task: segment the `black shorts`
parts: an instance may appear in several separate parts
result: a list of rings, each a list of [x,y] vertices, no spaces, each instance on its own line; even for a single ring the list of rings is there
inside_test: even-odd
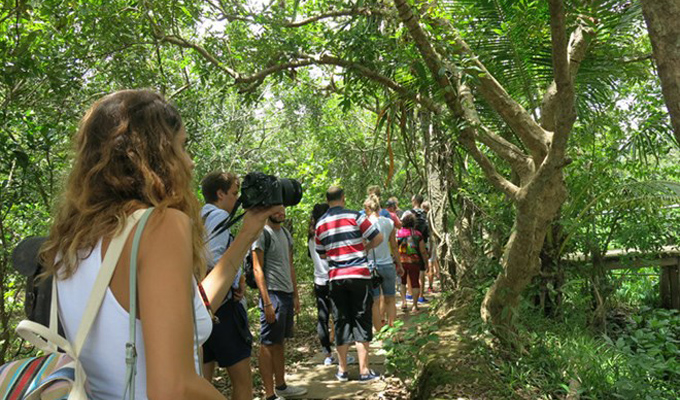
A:
[[[275,311],[276,321],[272,324],[267,323],[261,297],[259,302],[261,327],[260,330],[260,343],[267,345],[278,344],[282,344],[285,338],[293,338],[294,316],[294,310],[293,293],[289,293],[278,291],[269,291],[269,297]]]
[[[333,313],[335,324],[335,340],[337,346],[347,344],[353,342],[368,342],[372,340],[372,309],[373,299],[370,279],[342,279],[330,282],[330,292],[329,296],[333,307]]]
[[[241,303],[232,299],[226,302],[219,308],[215,314],[219,319],[219,323],[213,324],[213,329],[210,336],[203,346],[204,354],[204,363],[216,361],[220,367],[230,367],[251,356],[252,344],[252,335],[249,329],[247,312]]]

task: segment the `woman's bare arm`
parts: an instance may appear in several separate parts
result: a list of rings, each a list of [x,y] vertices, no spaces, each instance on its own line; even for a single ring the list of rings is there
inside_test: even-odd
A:
[[[249,209],[246,213],[243,220],[243,225],[228,249],[218,261],[212,271],[203,279],[202,284],[204,288],[210,304],[221,304],[226,296],[235,278],[236,274],[252,244],[260,235],[269,216],[280,211],[282,206],[275,206],[264,209]]]
[[[142,324],[146,358],[147,384],[147,394],[150,399],[225,399],[209,382],[198,375],[194,360],[195,348],[194,344],[193,301],[194,286],[193,279],[192,234],[189,217],[180,211],[168,208],[163,213],[153,213],[147,228],[143,234],[140,246],[138,278],[139,313]]]

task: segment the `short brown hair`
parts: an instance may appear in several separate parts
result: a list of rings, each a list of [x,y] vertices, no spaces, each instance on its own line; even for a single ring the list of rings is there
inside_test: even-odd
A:
[[[218,200],[217,191],[222,190],[225,194],[231,189],[234,184],[238,184],[238,177],[234,173],[218,171],[213,171],[204,177],[201,183],[201,190],[204,198],[207,203],[214,203]]]

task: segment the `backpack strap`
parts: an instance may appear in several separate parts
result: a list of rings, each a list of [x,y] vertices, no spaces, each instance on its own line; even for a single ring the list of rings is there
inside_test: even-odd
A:
[[[98,312],[104,297],[106,290],[110,283],[114,271],[119,259],[128,236],[133,228],[142,217],[147,210],[142,209],[136,211],[126,219],[126,223],[123,231],[112,240],[106,252],[105,256],[94,284],[77,333],[74,342],[74,350],[77,357],[80,353]],[[137,230],[141,235],[141,230]]]
[[[204,224],[210,214],[215,210],[213,209],[210,210],[205,214],[202,216],[203,223],[204,221]]]
[[[265,245],[263,251],[263,265],[261,266],[263,274],[264,274],[265,267],[267,263],[267,253],[269,249],[271,246],[271,235],[268,231],[266,225],[263,230],[264,239]]]
[[[73,344],[58,334],[58,316],[57,275],[53,275],[52,298],[49,328],[28,320],[21,321],[15,331],[23,338],[40,349],[47,352],[54,352],[55,348],[60,348],[76,362],[74,386],[69,398],[80,399],[87,399],[85,385],[86,377],[84,369],[80,363],[79,356],[88,334],[97,315],[114,270],[130,232],[144,213],[150,213],[152,209],[148,210],[139,210],[127,217],[123,230],[111,241],[94,284],[90,295]],[[137,231],[141,234],[141,229]]]
[[[130,400],[134,400],[135,396],[135,380],[137,369],[136,361],[137,359],[136,342],[137,288],[137,263],[140,239],[149,217],[154,208],[152,207],[143,212],[134,235],[130,259],[129,274],[129,340],[126,344],[125,348],[126,356],[126,387],[123,398],[129,393]],[[192,302],[192,311],[193,309],[193,300]]]

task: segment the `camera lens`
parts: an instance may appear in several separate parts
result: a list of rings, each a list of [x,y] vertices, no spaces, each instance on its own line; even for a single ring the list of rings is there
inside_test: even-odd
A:
[[[302,189],[301,185],[297,180],[291,179],[282,178],[278,180],[280,181],[282,196],[282,201],[284,206],[292,206],[297,205],[301,201],[302,197]]]

